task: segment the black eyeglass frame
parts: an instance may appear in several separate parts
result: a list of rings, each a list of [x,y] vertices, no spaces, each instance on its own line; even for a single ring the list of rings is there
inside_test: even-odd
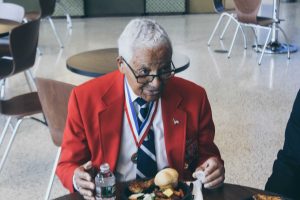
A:
[[[173,69],[169,71],[154,75],[136,75],[136,72],[135,71],[123,57],[120,58],[126,63],[126,64],[129,68],[135,77],[137,81],[137,83],[139,83],[144,84],[149,83],[153,81],[155,77],[159,78],[161,80],[167,80],[172,77],[178,72],[180,72],[181,71],[176,68],[175,68],[174,64],[171,60],[171,65]],[[152,77],[152,79],[150,79],[144,82],[145,81],[140,82],[139,79],[141,80],[141,78],[146,78],[148,77]],[[170,74],[171,75],[166,78],[162,78],[161,76],[165,74],[167,74],[170,73]]]

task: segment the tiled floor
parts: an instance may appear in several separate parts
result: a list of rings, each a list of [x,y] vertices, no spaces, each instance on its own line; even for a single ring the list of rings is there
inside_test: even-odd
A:
[[[242,44],[242,38],[238,37],[237,42],[233,49],[231,58],[227,59],[226,54],[213,52],[222,48],[216,37],[209,49],[206,44],[210,34],[218,18],[218,14],[202,14],[198,15],[160,16],[150,16],[164,26],[171,38],[175,50],[187,54],[190,58],[190,67],[185,71],[177,75],[195,82],[205,87],[211,104],[216,128],[216,136],[215,140],[220,149],[225,162],[226,170],[226,182],[240,184],[263,189],[266,181],[271,172],[274,159],[278,150],[282,147],[285,127],[291,110],[293,101],[300,86],[300,61],[299,52],[291,54],[291,60],[287,60],[286,55],[266,55],[263,59],[261,67],[257,65],[259,55],[251,49],[251,38],[248,44],[248,49],[244,50]],[[73,32],[67,31],[65,19],[56,19],[55,23],[65,45],[65,49],[59,49],[58,45],[47,21],[42,21],[39,45],[43,55],[37,58],[35,67],[33,71],[35,76],[47,77],[75,84],[82,83],[90,78],[74,74],[66,69],[65,64],[68,57],[78,52],[100,48],[116,47],[116,40],[124,27],[132,17],[108,17],[104,18],[73,19]],[[14,143],[8,159],[0,176],[0,199],[12,200],[33,199],[42,199],[45,192],[56,150],[52,142],[47,127],[30,120],[24,121]],[[300,42],[300,8],[299,3],[281,3],[281,18],[287,19],[281,23],[292,43],[299,46]],[[7,98],[28,90],[23,74],[8,79]],[[62,188],[58,180],[55,180],[51,198],[58,197],[68,192]],[[233,33],[233,27],[230,28],[223,41],[224,48],[228,49]],[[4,117],[0,116],[0,126],[4,127]],[[0,156],[3,156],[3,148],[0,148]],[[251,31],[246,34],[251,37]]]

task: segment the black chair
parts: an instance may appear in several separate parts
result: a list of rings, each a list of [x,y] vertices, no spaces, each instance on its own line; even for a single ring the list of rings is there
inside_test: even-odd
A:
[[[26,12],[25,15],[24,19],[26,22],[29,21],[39,19],[39,18],[46,19],[48,20],[50,24],[54,34],[61,48],[63,48],[64,47],[62,42],[56,30],[55,26],[51,17],[53,14],[55,10],[56,0],[39,0],[40,10],[41,11],[34,11]]]
[[[22,22],[24,17],[25,11],[23,7],[19,5],[11,3],[0,3],[0,19],[10,20],[13,21],[21,23]],[[0,38],[0,57],[5,56],[10,56],[9,45],[9,40],[8,36],[5,36]]]
[[[0,60],[0,79],[4,79],[12,76],[18,73],[30,70],[30,69],[34,64],[36,56],[36,49],[38,42],[40,20],[35,20],[28,23],[20,25],[12,30],[9,36],[10,46],[10,53],[13,58],[9,58],[2,57]],[[12,121],[11,118],[16,118],[17,122],[13,128],[13,133],[10,138],[6,148],[3,156],[0,162],[0,171],[2,169],[9,152],[12,144],[16,135],[19,126],[23,120],[29,117],[34,114],[42,113],[42,109],[39,100],[37,92],[28,93],[16,96],[7,100],[0,100],[0,114],[1,114],[7,117],[7,119],[0,138],[0,145],[1,145],[10,125]],[[32,75],[28,78],[30,78],[34,81]],[[41,120],[34,118],[39,121],[45,123]]]
[[[11,57],[0,57],[0,80],[4,80],[7,78],[20,72],[24,72],[26,79],[31,91],[37,90],[36,89],[33,78],[30,69],[34,65],[36,56],[36,51],[38,43],[39,33],[40,20],[38,19],[21,25],[17,27],[12,30],[9,36],[9,48]]]

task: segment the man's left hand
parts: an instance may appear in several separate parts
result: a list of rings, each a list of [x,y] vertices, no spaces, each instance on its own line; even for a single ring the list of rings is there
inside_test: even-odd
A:
[[[225,169],[222,163],[219,159],[215,157],[210,157],[212,158],[207,159],[201,166],[197,168],[195,172],[199,170],[204,171],[205,177],[205,178],[202,183],[204,184],[204,188],[211,189],[217,188],[223,184],[225,177]]]

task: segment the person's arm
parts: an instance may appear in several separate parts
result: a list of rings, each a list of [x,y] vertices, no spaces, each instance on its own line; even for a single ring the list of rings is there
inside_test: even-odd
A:
[[[83,124],[81,114],[78,103],[75,90],[73,90],[70,96],[68,108],[68,113],[65,130],[61,147],[62,148],[61,153],[60,159],[57,168],[56,173],[62,183],[70,192],[74,192],[73,179],[74,171],[79,167],[85,163],[90,160],[90,154],[87,143]]]
[[[293,107],[290,117],[288,121],[285,133],[285,138],[284,145],[283,149],[279,151],[276,159],[273,165],[273,169],[272,173],[267,182],[265,186],[265,190],[280,194],[295,199],[300,195],[298,184],[298,179],[294,177],[299,176],[300,162],[300,101],[300,90],[299,90],[295,101]]]
[[[285,133],[285,140],[283,149],[284,155],[286,157],[285,159],[289,160],[299,166],[300,166],[300,144],[299,146],[300,140],[300,90],[299,90],[293,106],[293,108],[288,122]]]
[[[207,188],[213,188],[217,187],[222,184],[225,178],[225,172],[224,163],[221,157],[219,150],[215,144],[214,139],[215,129],[212,117],[211,108],[206,94],[204,90],[203,98],[201,102],[201,108],[199,120],[199,137],[198,139],[200,151],[200,158],[199,162],[198,167],[195,171],[201,170],[205,172],[204,187]]]

